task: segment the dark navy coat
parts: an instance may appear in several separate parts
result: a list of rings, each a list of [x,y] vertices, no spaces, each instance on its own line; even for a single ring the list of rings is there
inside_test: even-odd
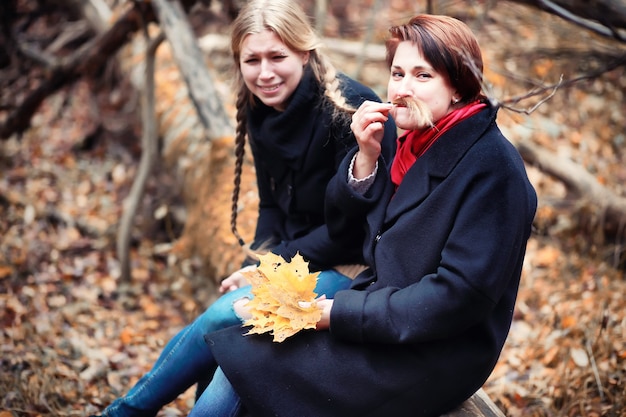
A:
[[[357,145],[349,124],[349,116],[342,124],[330,117],[335,110],[323,97],[320,87],[308,68],[285,110],[280,112],[258,101],[248,109],[248,125],[249,140],[255,164],[259,197],[259,215],[254,241],[251,247],[255,249],[263,245],[288,260],[298,251],[310,262],[313,269],[325,269],[339,264],[362,263],[360,244],[344,240],[330,240],[324,216],[324,204],[326,187],[346,153]],[[349,104],[357,108],[364,100],[381,101],[372,90],[342,75],[340,87]],[[389,160],[395,151],[396,127],[391,119],[386,125],[383,147],[384,156]]]
[[[242,336],[242,328],[233,327],[207,335],[207,340],[218,362],[253,416],[306,417],[338,416],[399,417],[437,416],[457,406],[483,385],[496,363],[510,328],[526,246],[536,208],[536,194],[527,177],[522,158],[495,125],[496,109],[488,108],[450,129],[410,168],[397,192],[383,168],[365,196],[354,193],[339,175],[329,184],[327,213],[333,220],[329,225],[331,234],[360,235],[359,223],[368,225],[364,256],[370,268],[356,278],[351,289],[337,292],[332,310],[330,331],[304,331],[281,343],[273,343],[269,335]],[[340,172],[347,172],[350,153],[340,168]]]

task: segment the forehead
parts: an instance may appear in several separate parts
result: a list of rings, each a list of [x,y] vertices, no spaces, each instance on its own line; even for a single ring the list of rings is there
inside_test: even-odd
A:
[[[430,63],[426,60],[417,44],[407,41],[403,41],[398,44],[392,63],[393,66],[405,68],[422,67],[431,67]]]
[[[271,53],[276,52],[287,52],[289,49],[275,33],[268,29],[266,29],[258,33],[253,33],[246,36],[243,41],[241,46],[242,54],[250,55]]]

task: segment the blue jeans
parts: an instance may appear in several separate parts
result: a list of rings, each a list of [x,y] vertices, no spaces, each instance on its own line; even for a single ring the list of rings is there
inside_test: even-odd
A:
[[[174,400],[194,384],[211,376],[217,366],[209,348],[205,345],[204,334],[241,323],[233,309],[233,302],[244,297],[252,298],[251,287],[246,286],[222,295],[201,315],[172,338],[165,347],[152,369],[135,384],[124,397],[118,398],[104,410],[102,417],[154,417],[162,407]],[[319,295],[326,294],[327,298],[332,298],[337,291],[349,287],[352,280],[334,270],[325,270],[319,274],[315,292]]]
[[[240,398],[220,368],[218,367],[211,382],[208,387],[200,397],[187,417],[240,417],[244,415],[245,410],[242,405]]]

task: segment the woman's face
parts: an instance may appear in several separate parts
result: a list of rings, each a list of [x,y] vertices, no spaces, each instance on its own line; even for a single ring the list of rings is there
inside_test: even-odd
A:
[[[272,30],[265,30],[260,33],[248,35],[243,41],[241,51],[239,64],[243,79],[248,89],[266,105],[274,108],[279,111],[284,110],[289,99],[301,80],[304,70],[309,58],[309,52],[297,52],[289,49]]]
[[[392,102],[402,101],[402,99],[411,99],[421,101],[429,108],[432,114],[432,123],[436,122],[452,110],[452,101],[456,96],[456,91],[451,87],[447,74],[439,73],[434,70],[428,61],[426,61],[418,47],[409,41],[402,41],[398,46],[392,64],[388,87],[388,100]],[[405,130],[412,130],[424,127],[419,125],[415,117],[411,117],[409,108],[402,106],[393,106],[391,113],[398,127]]]

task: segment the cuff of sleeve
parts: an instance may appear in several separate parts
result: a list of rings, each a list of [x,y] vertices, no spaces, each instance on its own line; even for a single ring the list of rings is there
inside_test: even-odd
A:
[[[367,295],[365,291],[343,290],[335,294],[333,306],[331,310],[330,321],[330,330],[333,335],[340,339],[358,342],[363,342],[364,340],[362,332],[363,328],[363,308]]]
[[[357,151],[351,160],[348,171],[348,185],[356,192],[360,194],[365,194],[369,189],[374,182],[378,169],[378,160],[376,163],[374,170],[371,174],[364,178],[360,179],[356,179],[353,175],[353,170],[354,164],[358,153]]]

